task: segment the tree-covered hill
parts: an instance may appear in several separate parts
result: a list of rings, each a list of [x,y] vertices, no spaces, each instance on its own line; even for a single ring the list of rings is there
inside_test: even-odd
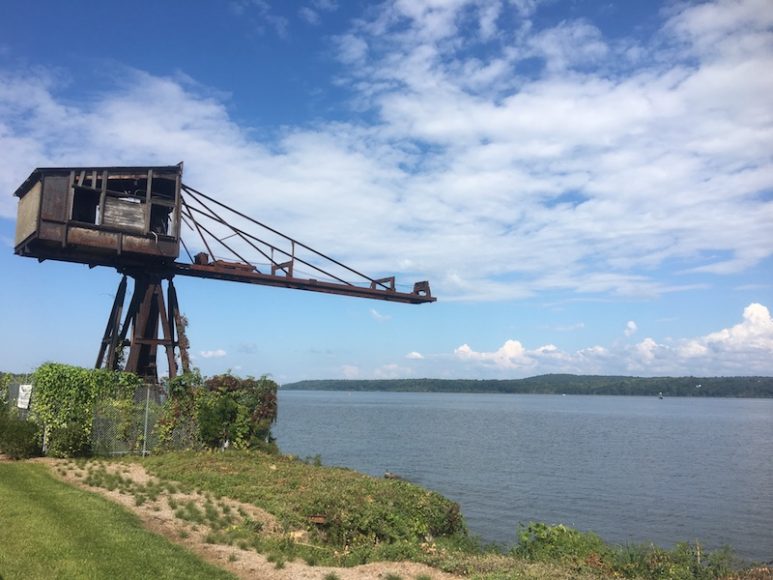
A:
[[[281,389],[290,390],[384,391],[403,392],[499,393],[528,394],[636,395],[641,396],[682,396],[766,398],[773,397],[773,377],[658,377],[652,378],[621,376],[603,376],[560,374],[549,374],[523,379],[500,380],[436,379],[357,380],[308,380],[283,385]]]

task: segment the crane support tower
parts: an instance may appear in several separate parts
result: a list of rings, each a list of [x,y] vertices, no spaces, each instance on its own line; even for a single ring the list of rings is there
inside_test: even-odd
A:
[[[428,281],[414,283],[412,291],[398,291],[394,276],[372,278],[183,183],[183,163],[171,166],[36,168],[13,195],[19,197],[15,241],[15,254],[43,260],[55,260],[114,268],[122,275],[99,349],[96,366],[118,369],[125,357],[124,370],[136,373],[151,382],[158,383],[157,357],[159,346],[164,348],[170,378],[189,366],[185,347],[180,349],[186,323],[180,312],[173,278],[177,275],[280,287],[413,304],[434,302]],[[192,255],[182,235],[194,236],[201,251]],[[127,278],[133,278],[133,292],[126,307]],[[180,257],[181,245],[188,259]]]

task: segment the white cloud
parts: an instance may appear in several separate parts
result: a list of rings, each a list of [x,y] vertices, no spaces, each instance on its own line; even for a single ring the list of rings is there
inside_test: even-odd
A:
[[[636,333],[638,329],[638,327],[635,321],[628,321],[625,328],[624,333],[626,337],[629,337]]]
[[[239,16],[247,19],[252,25],[255,31],[260,34],[265,34],[267,29],[272,31],[281,38],[286,38],[288,34],[288,28],[289,22],[285,17],[277,15],[272,9],[271,4],[266,0],[230,0],[229,6],[232,11]]]
[[[226,356],[227,352],[223,349],[215,349],[213,350],[200,351],[200,356],[206,359],[213,358],[221,358]]]
[[[382,314],[378,312],[375,308],[372,308],[368,310],[370,314],[373,319],[379,322],[383,322],[387,321],[391,319],[391,316]]]
[[[507,340],[498,350],[491,352],[478,352],[473,350],[467,343],[455,349],[454,354],[457,358],[463,361],[469,361],[481,363],[485,365],[492,365],[500,369],[520,369],[534,366],[535,362],[527,353],[522,344],[516,340]]]
[[[312,25],[316,25],[320,23],[319,13],[309,7],[305,6],[299,9],[299,13],[300,17],[308,23]]]
[[[348,380],[359,378],[360,374],[360,370],[358,366],[352,365],[342,365],[340,370],[342,375],[346,379],[350,379]]]
[[[634,347],[629,363],[630,369],[645,369],[653,373],[731,374],[746,375],[755,374],[766,375],[773,372],[773,321],[768,308],[758,303],[752,303],[743,310],[743,321],[735,325],[700,337],[660,344],[649,337]]]
[[[654,374],[742,375],[769,375],[773,370],[773,320],[767,307],[757,303],[752,303],[744,309],[741,323],[700,337],[670,341],[658,342],[651,338],[647,338],[632,347],[627,353],[627,369]]]
[[[326,12],[332,12],[338,9],[337,3],[331,0],[314,0],[308,5],[302,6],[299,10],[299,16],[309,24],[314,25],[320,24],[321,20],[321,13]]]
[[[396,378],[409,377],[412,373],[411,369],[407,367],[403,367],[394,363],[390,363],[377,368],[374,372],[374,378],[381,379],[392,379]]]
[[[746,353],[758,352],[761,356],[768,355],[773,355],[773,320],[767,307],[757,303],[752,303],[744,309],[742,322],[732,327],[715,332],[690,342],[688,344],[706,348],[704,354],[717,354],[737,352]]]
[[[568,22],[564,21],[556,27],[541,32],[535,35],[530,39],[529,44],[535,54],[544,58],[548,69],[551,73],[561,72],[574,66],[580,66],[598,61],[608,54],[609,49],[602,39],[600,31],[595,27],[585,22]]]
[[[406,358],[410,360],[422,360],[425,358],[421,353],[414,351],[408,353],[405,357]]]
[[[574,332],[585,328],[585,324],[581,322],[571,324],[552,326],[552,330],[559,332]]]
[[[627,39],[625,49],[643,55],[633,64],[589,22],[569,21],[546,30],[525,19],[538,9],[538,2],[402,0],[380,4],[340,36],[337,43],[355,103],[378,121],[333,122],[286,128],[267,140],[233,122],[224,98],[182,77],[165,78],[130,70],[122,71],[123,82],[78,104],[65,94],[62,80],[54,74],[0,72],[0,190],[13,192],[34,166],[93,163],[106,165],[186,162],[186,182],[364,271],[399,274],[398,283],[429,278],[435,294],[447,300],[503,300],[529,297],[545,291],[646,298],[696,287],[706,276],[748,271],[773,255],[773,203],[761,193],[773,189],[773,112],[769,103],[773,88],[773,43],[766,0],[721,1],[678,5],[664,23],[656,44]],[[257,18],[274,16],[266,2],[241,0],[233,6]],[[14,217],[14,199],[0,195],[0,216]],[[520,13],[520,26],[497,26],[505,13]],[[546,67],[533,66],[534,55],[545,57]],[[324,2],[305,4],[319,14]],[[470,51],[486,41],[487,51]],[[684,274],[674,283],[670,270]]]
[[[478,369],[489,369],[501,377],[562,372],[585,374],[641,374],[646,376],[659,375],[766,375],[773,373],[773,320],[767,307],[753,302],[743,310],[743,321],[734,326],[691,339],[657,341],[649,336],[634,345],[615,344],[609,347],[595,346],[567,353],[551,343],[530,350],[517,340],[508,340],[497,350],[490,352],[476,352],[467,343],[454,350],[454,357],[460,362],[474,365]]]

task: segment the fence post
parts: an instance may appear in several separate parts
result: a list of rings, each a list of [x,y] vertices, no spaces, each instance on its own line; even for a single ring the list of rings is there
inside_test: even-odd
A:
[[[145,457],[147,453],[148,428],[149,408],[149,404],[150,384],[146,384],[146,401],[144,422],[143,445],[142,452],[142,456]]]

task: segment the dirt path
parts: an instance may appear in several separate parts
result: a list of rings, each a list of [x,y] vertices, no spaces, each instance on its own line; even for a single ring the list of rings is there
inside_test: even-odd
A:
[[[211,543],[207,541],[214,530],[205,523],[184,520],[177,516],[172,506],[194,504],[201,510],[205,509],[209,498],[197,493],[170,492],[167,488],[154,497],[144,497],[139,503],[136,494],[127,493],[125,486],[155,484],[160,482],[147,473],[141,465],[134,463],[101,463],[100,468],[107,474],[120,477],[125,484],[123,488],[109,489],[86,484],[87,470],[70,461],[47,458],[32,460],[48,466],[56,477],[70,484],[100,495],[123,506],[137,515],[147,529],[185,547],[209,562],[228,570],[239,578],[269,580],[323,580],[327,577],[343,580],[382,580],[391,574],[405,580],[412,580],[418,577],[428,577],[434,580],[451,580],[459,578],[421,564],[410,562],[380,562],[349,568],[338,568],[308,565],[300,560],[285,562],[278,567],[276,562],[270,562],[266,556],[246,547]],[[252,505],[225,498],[217,499],[218,506],[242,517],[248,517],[260,527],[261,533],[271,536],[281,536],[285,534],[276,518],[267,512]],[[297,531],[286,534],[297,542],[305,542],[305,531]]]

